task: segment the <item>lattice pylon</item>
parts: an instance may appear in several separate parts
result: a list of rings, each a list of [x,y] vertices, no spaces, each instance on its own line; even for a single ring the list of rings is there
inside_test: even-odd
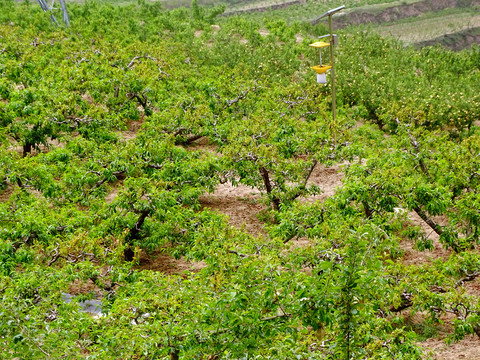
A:
[[[51,13],[51,19],[56,25],[60,25],[59,24],[52,11],[53,9],[54,4],[55,0],[52,0],[52,3],[50,7],[48,5],[46,1],[47,0],[37,0],[37,1],[43,10],[46,13],[50,11]],[[60,2],[61,7],[63,15],[63,20],[66,25],[69,26],[69,17],[67,9],[65,2],[65,0],[59,0]]]

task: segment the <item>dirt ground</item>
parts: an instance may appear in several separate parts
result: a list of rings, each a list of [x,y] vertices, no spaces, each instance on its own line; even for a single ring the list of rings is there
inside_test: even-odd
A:
[[[264,204],[260,191],[241,184],[236,186],[229,184],[224,184],[218,186],[213,194],[204,195],[199,199],[204,208],[210,208],[228,216],[230,224],[238,228],[242,228],[247,232],[253,235],[259,236],[266,236],[264,225],[259,219],[259,214],[267,209],[267,205]],[[314,184],[319,186],[323,190],[321,194],[299,200],[311,202],[318,201],[323,201],[334,194],[336,189],[340,186],[343,175],[341,171],[341,165],[336,165],[330,168],[320,164],[315,167],[308,182],[309,185]]]
[[[267,236],[262,223],[257,216],[261,211],[267,209],[267,206],[262,203],[262,198],[258,190],[240,184],[236,186],[227,183],[218,186],[214,193],[205,195],[200,198],[200,202],[203,208],[208,208],[219,212],[228,216],[230,225],[238,228],[242,228],[249,233],[258,236]]]
[[[422,232],[427,239],[431,240],[434,249],[430,250],[420,251],[416,249],[413,241],[407,240],[403,240],[400,244],[405,253],[403,260],[404,265],[413,265],[429,263],[436,259],[440,259],[447,260],[451,254],[451,251],[445,249],[439,240],[439,235],[434,232],[427,223],[426,223],[414,212],[408,212],[408,218],[411,226],[416,226],[420,227]],[[446,219],[443,217],[438,217],[433,220],[442,225],[446,225]]]
[[[8,201],[14,190],[13,186],[9,184],[2,190],[0,190],[0,202],[4,202]]]
[[[418,343],[424,350],[426,355],[430,355],[434,360],[454,360],[458,359],[473,360],[480,359],[480,339],[476,336],[468,336],[464,339],[458,342],[453,342],[448,345],[445,340],[452,331],[452,325],[453,318],[444,318],[444,325],[440,326],[437,335],[422,342]],[[437,259],[448,260],[452,252],[444,248],[439,240],[439,235],[434,232],[415,212],[409,212],[408,218],[412,225],[420,227],[425,237],[431,240],[434,248],[431,250],[420,251],[415,248],[412,241],[404,240],[400,244],[405,253],[403,259],[404,265],[412,265],[427,264]],[[464,288],[467,294],[474,296],[480,296],[480,279],[478,278],[473,281],[464,283]],[[447,221],[444,217],[434,217],[434,220],[441,225],[445,225]]]
[[[138,270],[148,270],[161,272],[167,274],[179,274],[185,272],[198,272],[207,265],[203,261],[197,262],[189,262],[183,257],[176,259],[170,255],[166,254],[160,250],[154,252],[150,254],[142,253],[139,260],[139,265],[135,267]]]
[[[425,353],[431,355],[434,360],[476,360],[480,359],[480,342],[477,336],[469,336],[458,342],[448,345],[443,338],[440,339],[436,338],[432,338],[422,342],[419,344],[425,349]]]

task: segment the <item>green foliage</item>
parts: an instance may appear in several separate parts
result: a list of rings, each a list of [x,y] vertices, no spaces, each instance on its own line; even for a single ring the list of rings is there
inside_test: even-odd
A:
[[[338,59],[338,71],[340,95],[344,103],[363,106],[368,114],[365,118],[393,130],[396,128],[396,119],[420,127],[431,129],[444,129],[454,133],[461,134],[472,128],[473,123],[478,117],[480,103],[476,86],[479,80],[478,63],[475,59],[475,52],[466,51],[455,53],[439,48],[426,48],[419,51],[409,48],[405,49],[399,42],[383,39],[378,36],[367,33],[345,34]]]
[[[307,44],[324,30],[266,17],[262,24],[270,32],[266,37],[259,34],[260,25],[242,17],[216,18],[225,8],[204,8],[194,1],[190,9],[163,10],[157,5],[142,1],[121,7],[90,1],[70,6],[72,29],[56,29],[38,6],[0,2],[0,124],[0,350],[13,358],[206,358],[416,359],[425,358],[415,342],[418,338],[399,311],[425,312],[432,328],[445,312],[456,316],[451,341],[480,332],[478,324],[479,299],[465,292],[462,285],[480,274],[480,260],[474,250],[479,241],[479,135],[476,123],[478,112],[478,53],[453,54],[439,49],[416,51],[368,34],[343,33],[338,55],[339,104],[337,124],[331,122],[329,89],[313,82]],[[255,236],[229,225],[226,217],[205,207],[201,197],[225,183],[248,186],[260,192],[266,205],[262,212],[268,234]],[[413,241],[418,249],[439,248],[410,218],[415,215],[435,232],[451,258],[410,267],[402,262],[405,242]],[[325,186],[310,180],[315,170],[341,164],[345,176],[335,195],[323,201],[310,201]],[[197,273],[168,271],[168,261],[202,260],[203,269]],[[82,311],[86,301],[101,301],[101,316],[91,316]],[[145,258],[166,262],[163,272],[145,269]],[[309,245],[295,246],[298,237]],[[198,139],[209,145],[199,150]],[[296,43],[299,31],[306,40]]]

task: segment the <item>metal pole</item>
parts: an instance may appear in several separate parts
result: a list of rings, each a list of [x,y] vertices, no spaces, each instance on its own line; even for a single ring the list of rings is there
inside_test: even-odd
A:
[[[37,0],[37,1],[41,7],[44,11],[46,13],[50,10],[48,6],[48,5],[45,0]],[[58,26],[59,24],[52,12],[51,13],[51,21],[53,22]]]
[[[337,137],[336,114],[336,104],[335,81],[335,77],[334,54],[334,37],[332,27],[332,14],[329,14],[328,17],[329,21],[330,41],[330,51],[331,67],[331,80],[332,102],[332,111],[333,121],[334,141],[335,146],[337,142]]]
[[[70,26],[69,17],[67,7],[65,1],[66,0],[60,0],[60,2],[63,14],[63,20],[67,26],[68,27]]]

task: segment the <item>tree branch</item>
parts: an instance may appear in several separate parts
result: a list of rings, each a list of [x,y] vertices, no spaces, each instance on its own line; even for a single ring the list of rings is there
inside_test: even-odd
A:
[[[465,274],[466,276],[458,281],[457,280],[456,287],[463,286],[463,285],[465,282],[469,282],[475,280],[479,275],[480,277],[480,271],[477,270],[472,273],[468,274],[465,270]]]
[[[97,188],[104,184],[104,183],[110,181],[106,178],[105,178],[101,180],[100,180],[96,183],[90,188],[90,191],[92,191]],[[126,172],[123,170],[121,171],[116,171],[111,174],[114,175],[117,179],[120,175],[121,176],[125,175]]]
[[[318,162],[317,160],[314,160],[312,165],[310,167],[302,184],[300,185],[304,188],[305,188],[309,179],[312,174],[314,169],[316,166]],[[292,201],[299,197],[301,194],[302,196],[302,191],[298,190],[295,194],[294,193],[290,199]]]
[[[443,234],[443,228],[427,216],[425,212],[418,206],[417,206],[413,208],[413,209],[421,219],[431,227],[439,236]]]
[[[404,291],[401,295],[401,302],[397,307],[393,307],[393,305],[390,310],[392,312],[399,312],[412,306],[413,304],[413,294],[409,293],[408,293]]]
[[[420,167],[422,171],[428,179],[430,179],[430,175],[426,166],[426,165],[423,160],[420,156],[420,148],[419,143],[416,139],[407,128],[406,131],[410,138],[410,142],[413,148],[414,148],[415,154],[418,160]],[[402,125],[398,118],[395,119],[398,125],[400,126]]]
[[[133,261],[134,256],[134,252],[131,247],[133,241],[138,239],[140,235],[141,228],[143,224],[146,219],[151,213],[152,209],[148,208],[141,211],[139,217],[134,225],[130,230],[125,240],[128,245],[124,251],[124,257],[126,261]]]
[[[157,59],[147,55],[143,56],[135,56],[130,62],[127,66],[127,68],[131,68],[133,67],[135,62],[140,59],[150,59],[154,61],[157,61]]]
[[[238,94],[236,98],[229,100],[226,101],[226,106],[225,104],[224,109],[228,108],[232,106],[241,100],[245,99],[250,91],[255,92],[257,88],[257,85],[256,80],[254,86],[252,89],[248,89],[243,91],[239,94]]]
[[[275,210],[278,211],[280,210],[280,199],[272,194],[272,190],[273,190],[268,171],[263,165],[259,169],[261,175],[263,179],[266,190],[268,195],[271,196],[272,203]]]
[[[127,98],[132,99],[136,99],[140,105],[141,105],[145,112],[147,112],[149,108],[148,105],[148,101],[147,97],[143,94],[141,96],[137,93],[127,93]]]

